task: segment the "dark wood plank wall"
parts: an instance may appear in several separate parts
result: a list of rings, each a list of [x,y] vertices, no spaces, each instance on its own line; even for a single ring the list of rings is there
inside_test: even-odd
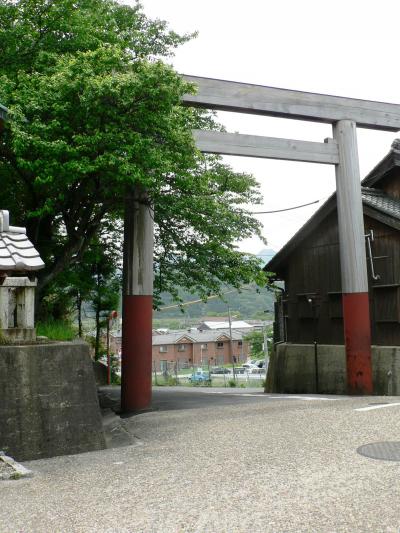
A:
[[[330,215],[290,256],[285,264],[285,269],[280,272],[281,276],[285,281],[286,290],[283,302],[283,311],[285,315],[287,342],[308,343],[315,341],[326,344],[344,344],[341,296],[341,288],[337,217],[336,211]],[[376,282],[372,280],[368,259],[370,290],[370,300],[372,335],[372,344],[385,345],[400,345],[400,232],[368,216],[364,216],[366,233],[373,229],[375,238],[372,247],[373,255],[380,258],[374,260],[375,271],[381,276]]]
[[[391,173],[390,175],[383,179],[379,185],[379,188],[384,190],[391,197],[399,199],[400,197],[400,182],[398,168],[396,171]]]

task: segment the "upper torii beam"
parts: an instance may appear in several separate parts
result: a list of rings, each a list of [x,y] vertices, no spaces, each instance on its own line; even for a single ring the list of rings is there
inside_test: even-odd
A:
[[[369,394],[373,392],[371,360],[371,338],[366,257],[356,127],[398,132],[400,128],[400,105],[283,89],[193,76],[182,76],[186,81],[194,84],[197,88],[196,94],[186,94],[183,99],[183,104],[203,108],[327,123],[333,124],[333,138],[322,143],[208,131],[193,131],[197,146],[202,152],[331,164],[335,164],[343,303],[344,329],[346,352],[348,392],[355,394]]]

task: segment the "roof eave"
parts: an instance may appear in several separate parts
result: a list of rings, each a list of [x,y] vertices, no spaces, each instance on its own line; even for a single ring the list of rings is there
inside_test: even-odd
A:
[[[279,270],[283,262],[302,240],[308,236],[318,224],[336,208],[336,193],[333,193],[328,199],[300,229],[295,234],[277,254],[264,266],[263,270],[269,272],[279,274]],[[400,140],[396,139],[392,144],[391,149],[386,155],[367,175],[361,182],[361,185],[365,187],[372,187],[392,170],[397,167],[400,167]],[[392,219],[389,215],[387,219],[393,222],[390,225],[395,228],[396,219]],[[377,211],[374,210],[376,219],[378,219]]]
[[[336,207],[336,205],[333,201],[336,195],[335,193],[326,203],[330,200],[334,204],[330,206],[322,206],[313,216],[292,238],[264,268],[264,270],[278,274],[281,266],[284,261],[297,246],[301,240],[305,239],[313,230],[318,225],[322,219],[329,215]],[[400,231],[400,220],[397,218],[374,207],[367,205],[363,201],[363,213],[368,216],[388,226]],[[320,217],[315,216],[320,213]],[[276,275],[276,279],[280,278]]]
[[[279,267],[292,251],[296,248],[298,244],[312,232],[315,227],[319,225],[321,221],[333,211],[336,207],[335,198],[337,193],[333,193],[326,201],[312,216],[295,234],[286,244],[263,268],[264,271],[279,274]]]
[[[398,148],[398,141],[392,144],[392,149],[388,153],[367,175],[361,182],[361,185],[367,187],[372,187],[392,170],[397,167],[400,167],[400,152]]]

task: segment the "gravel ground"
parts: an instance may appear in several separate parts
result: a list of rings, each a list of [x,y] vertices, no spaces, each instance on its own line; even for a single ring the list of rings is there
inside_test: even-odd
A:
[[[166,409],[147,413],[129,419],[129,429],[136,437],[134,446],[24,463],[35,472],[35,478],[4,483],[0,484],[0,533],[348,533],[400,533],[400,462],[380,461],[360,456],[356,451],[359,446],[372,442],[400,440],[400,406],[359,412],[354,408],[380,402],[396,402],[399,398],[345,398],[326,400],[282,397],[248,396],[246,391],[210,395],[208,391],[170,391],[166,389],[156,392],[159,403]]]

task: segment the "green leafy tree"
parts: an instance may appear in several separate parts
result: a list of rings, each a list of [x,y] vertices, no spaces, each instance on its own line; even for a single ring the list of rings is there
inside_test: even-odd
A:
[[[251,176],[234,172],[217,157],[200,155],[195,148],[191,133],[192,128],[218,128],[210,114],[181,106],[182,94],[195,90],[162,61],[190,37],[169,31],[164,22],[148,20],[137,3],[135,7],[123,6],[112,0],[1,0],[0,5],[0,101],[10,108],[10,119],[0,142],[0,203],[10,208],[19,223],[27,224],[29,234],[47,263],[39,282],[41,298],[46,297],[67,269],[81,262],[89,246],[102,231],[108,218],[121,219],[124,195],[127,189],[139,184],[146,188],[154,205],[156,232],[155,268],[156,272],[155,303],[160,304],[159,294],[163,289],[178,298],[177,285],[196,291],[204,298],[220,289],[223,282],[237,287],[252,280],[264,283],[257,259],[239,252],[233,243],[252,235],[260,235],[260,225],[243,206],[261,202],[258,185]]]
[[[264,354],[263,348],[264,340],[264,333],[261,331],[254,331],[247,334],[244,338],[249,343],[250,347],[250,351],[251,357],[256,358],[256,359],[261,358]]]
[[[96,359],[101,353],[101,330],[106,327],[106,320],[112,310],[118,310],[120,301],[122,275],[121,270],[121,229],[119,225],[115,226],[111,221],[107,221],[102,235],[95,237],[88,246],[81,260],[59,275],[56,283],[50,292],[51,296],[44,299],[47,304],[47,314],[49,318],[66,318],[62,315],[58,316],[59,311],[77,316],[79,338],[83,336],[83,305],[85,308],[86,318],[93,319],[95,326],[95,332],[93,345]]]

